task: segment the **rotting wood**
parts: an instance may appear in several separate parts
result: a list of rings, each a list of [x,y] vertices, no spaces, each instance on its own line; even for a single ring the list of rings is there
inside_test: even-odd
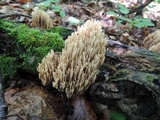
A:
[[[125,45],[118,42],[109,40],[108,45],[108,51],[106,51],[106,60],[100,69],[100,73],[98,76],[97,81],[90,89],[90,95],[92,99],[100,103],[107,105],[109,108],[118,110],[124,113],[128,116],[130,120],[159,120],[160,114],[160,74],[159,76],[160,70],[159,66],[160,60],[160,54],[146,50]]]

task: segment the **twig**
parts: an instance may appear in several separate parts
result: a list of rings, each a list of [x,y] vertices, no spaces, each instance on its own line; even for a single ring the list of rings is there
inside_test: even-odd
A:
[[[142,4],[139,6],[133,9],[130,9],[128,14],[127,15],[140,12],[141,10],[153,1],[155,0],[148,0],[143,4]],[[124,16],[126,15],[120,12],[117,13]]]
[[[11,13],[7,14],[4,14],[0,15],[0,19],[1,19],[12,16],[22,16],[31,18],[31,16],[29,15],[24,14],[20,13]]]
[[[25,119],[21,116],[26,115],[28,116],[28,114],[20,114],[16,113],[18,114],[12,114],[3,116],[0,118],[5,118],[17,116],[23,119]]]
[[[119,46],[126,49],[130,49],[128,48],[131,47],[131,46],[126,45],[118,41],[111,40],[107,40],[109,46]]]
[[[142,48],[131,46],[126,45],[118,41],[111,40],[107,40],[108,43],[107,46],[112,46],[110,47],[115,46],[120,47],[124,49],[136,51],[138,50],[139,51],[140,50],[145,52],[146,50]]]
[[[136,13],[139,12],[145,7],[153,1],[155,0],[148,0],[143,4],[142,4],[138,7],[134,9],[131,9],[129,13],[127,14],[132,14],[136,12]]]

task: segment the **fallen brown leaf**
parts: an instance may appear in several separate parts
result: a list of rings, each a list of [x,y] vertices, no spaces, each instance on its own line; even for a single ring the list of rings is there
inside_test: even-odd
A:
[[[23,4],[24,3],[31,2],[31,0],[19,0],[19,2]]]
[[[92,109],[89,104],[84,97],[80,96],[78,96],[74,98],[71,104],[74,106],[74,112],[73,114],[68,116],[68,120],[96,120],[97,118],[97,117]]]

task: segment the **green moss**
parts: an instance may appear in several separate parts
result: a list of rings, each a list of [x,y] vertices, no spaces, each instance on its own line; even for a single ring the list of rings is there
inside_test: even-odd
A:
[[[14,76],[16,72],[16,66],[15,62],[16,64],[16,59],[12,57],[8,57],[3,55],[1,56],[0,57],[0,66],[2,70],[2,75],[3,79],[12,79]]]
[[[18,46],[22,46],[27,49],[27,51],[33,48],[35,51],[35,48],[38,48],[36,51],[38,50],[39,52],[39,48],[42,48],[47,49],[45,48],[52,49],[55,51],[61,51],[61,50],[63,47],[64,46],[64,42],[61,36],[57,33],[51,33],[44,31],[42,31],[38,29],[29,28],[29,27],[25,25],[22,25],[17,28],[16,29],[16,34],[14,33],[12,34],[17,36],[17,41],[16,41]]]
[[[149,82],[153,82],[153,78],[154,80],[153,76],[149,75],[151,76],[147,75],[149,76],[146,76],[146,80]]]
[[[64,40],[68,38],[68,36],[70,36],[72,32],[75,32],[73,30],[63,27],[54,27],[46,31],[50,32],[54,32],[58,33],[62,36]]]
[[[19,62],[16,68],[24,68],[28,70],[36,71],[38,64],[42,59],[51,49],[55,51],[61,51],[64,46],[64,41],[62,37],[59,33],[54,32],[43,31],[45,30],[31,28],[24,24],[20,24],[7,22],[3,21],[3,23],[0,19],[0,29],[2,29],[9,34],[12,39],[13,39],[11,44],[10,42],[10,48],[14,48],[13,54],[9,53],[11,56],[15,56],[19,61],[19,58],[21,62]]]
[[[5,31],[6,32],[10,32],[11,30],[12,29],[17,26],[15,25],[17,24],[14,24],[10,22],[2,20],[0,20],[0,29]]]
[[[42,59],[51,49],[55,51],[61,51],[64,46],[64,41],[61,36],[57,33],[53,33],[39,30],[39,29],[32,29],[25,25],[20,25],[16,30],[17,37],[16,42],[17,48],[24,51],[21,51],[21,53],[20,58],[24,60],[23,64],[21,65],[27,69],[32,68],[36,70],[38,64]],[[16,52],[19,53],[19,52],[20,51]],[[13,35],[15,35],[14,33]]]

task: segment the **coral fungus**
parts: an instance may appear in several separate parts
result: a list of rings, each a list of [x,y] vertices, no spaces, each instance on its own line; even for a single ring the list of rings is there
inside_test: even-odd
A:
[[[72,33],[65,42],[65,46],[60,55],[58,56],[52,51],[41,61],[43,62],[39,64],[38,68],[39,76],[41,80],[44,85],[49,84],[52,82],[53,87],[54,87],[60,91],[65,92],[68,98],[70,98],[73,94],[77,95],[83,94],[89,86],[95,82],[97,71],[100,65],[104,62],[105,56],[105,52],[106,40],[105,35],[102,31],[101,23],[99,21],[95,20],[88,20],[85,24],[78,28],[76,32]]]
[[[44,11],[37,9],[33,11],[32,14],[32,18],[31,27],[37,27],[41,28],[46,29],[53,27],[52,20],[51,20],[49,15]]]
[[[143,42],[144,48],[145,48],[152,51],[156,52],[160,52],[160,31],[158,30],[153,33],[149,35],[145,38]]]

